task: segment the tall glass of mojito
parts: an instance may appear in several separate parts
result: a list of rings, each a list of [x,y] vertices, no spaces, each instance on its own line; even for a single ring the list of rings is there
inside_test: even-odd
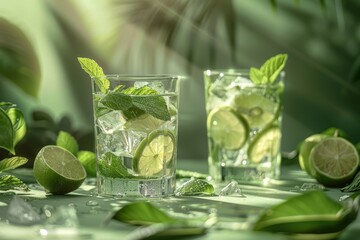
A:
[[[178,106],[179,76],[171,75],[101,75],[103,76],[92,76],[94,117],[95,125],[97,163],[97,174],[98,194],[103,195],[111,195],[137,197],[164,197],[173,194],[175,186],[175,176],[177,152]]]
[[[204,70],[205,92],[207,119],[209,175],[216,181],[235,180],[239,182],[261,184],[271,179],[277,179],[280,173],[281,154],[280,150],[281,136],[282,103],[281,98],[284,88],[285,71],[281,71],[285,64],[287,55],[280,55],[269,60],[259,69],[254,68],[246,70]]]

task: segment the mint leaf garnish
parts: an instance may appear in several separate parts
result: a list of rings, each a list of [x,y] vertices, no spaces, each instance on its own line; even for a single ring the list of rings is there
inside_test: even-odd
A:
[[[119,110],[123,111],[128,109],[133,106],[132,100],[130,96],[120,92],[110,92],[103,97],[100,102],[105,106],[113,110]]]
[[[89,77],[93,77],[95,81],[95,82],[101,91],[102,93],[106,93],[109,89],[110,85],[110,82],[106,77],[104,73],[102,68],[93,60],[88,58],[84,58],[78,57],[78,60],[83,70],[91,76]]]
[[[28,159],[23,157],[19,157],[15,156],[16,157],[7,158],[0,161],[0,173],[4,171],[6,171],[14,169],[22,165],[23,165],[28,162]]]
[[[192,179],[188,181],[179,186],[175,191],[175,195],[178,196],[184,196],[203,195],[210,195],[214,194],[214,189],[213,185],[204,180],[200,179]]]
[[[75,156],[77,156],[79,148],[78,145],[77,140],[69,133],[64,131],[60,131],[57,137],[56,144],[56,145],[64,148],[70,152]]]
[[[250,78],[254,83],[259,84],[268,84],[274,82],[278,76],[285,66],[287,59],[288,55],[286,54],[279,54],[273,57],[272,57],[265,62],[260,68],[260,69],[255,68],[251,68],[250,71]]]
[[[133,103],[135,106],[142,110],[159,119],[165,121],[170,120],[170,115],[164,98],[160,96],[148,96],[146,97],[140,96],[136,97],[132,97]]]

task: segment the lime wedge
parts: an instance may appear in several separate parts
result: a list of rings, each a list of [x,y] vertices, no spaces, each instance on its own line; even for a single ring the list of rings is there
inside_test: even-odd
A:
[[[208,114],[207,123],[208,133],[215,143],[217,145],[229,150],[236,150],[242,147],[246,141],[248,137],[249,129],[248,125],[245,119],[240,115],[232,108],[228,106],[223,107],[215,108]]]
[[[310,153],[313,147],[322,140],[328,137],[330,137],[324,134],[314,134],[305,139],[300,145],[299,150],[299,154],[298,161],[299,159],[299,164],[302,170],[306,171],[309,176],[313,177],[315,176],[315,172],[313,168],[310,164]]]
[[[148,137],[142,140],[137,148],[133,158],[133,168],[135,172],[142,176],[147,177],[152,177],[157,175],[163,171],[166,166],[170,163],[173,158],[175,150],[175,137],[170,131],[166,130],[155,130],[148,135]]]
[[[279,127],[274,125],[273,125],[266,128],[257,134],[252,141],[249,147],[248,151],[248,155],[252,163],[259,163],[265,159],[269,158],[273,158],[277,156],[279,154],[281,138],[281,132]]]
[[[34,175],[39,184],[43,186],[47,192],[54,194],[65,194],[74,190],[78,188],[82,183],[86,177],[86,173],[84,168],[78,159],[72,154],[67,150],[61,147],[57,146],[50,145],[42,148],[37,155],[34,162],[34,168],[33,166]]]
[[[274,98],[273,100],[268,97],[263,91],[248,92],[244,91],[245,93],[237,95],[234,100],[234,103],[236,107],[236,111],[240,113],[241,115],[245,117],[248,122],[251,129],[261,129],[270,123],[275,119],[276,119],[280,112],[280,100]]]
[[[325,186],[330,187],[341,187],[353,179],[358,169],[359,165],[359,156],[357,151],[353,144],[343,138],[339,137],[330,137],[322,140],[311,150],[310,155],[310,163],[315,171],[315,178],[321,183]]]

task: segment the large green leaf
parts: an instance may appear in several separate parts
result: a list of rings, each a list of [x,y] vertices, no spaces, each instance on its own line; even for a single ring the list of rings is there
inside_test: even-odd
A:
[[[356,218],[359,206],[358,205],[358,198],[354,201],[350,201],[343,205],[331,199],[322,191],[314,191],[293,197],[282,203],[266,210],[262,216],[258,220],[254,226],[254,230],[286,233],[293,234],[337,234],[343,230]]]
[[[26,35],[22,31],[22,30],[15,25],[0,17],[0,79],[4,79],[10,81],[27,94],[34,97],[38,96],[41,78],[41,74],[39,62],[36,54],[31,43]]]
[[[69,133],[64,131],[60,131],[57,137],[56,144],[56,145],[64,148],[70,152],[75,156],[77,156],[79,149],[78,143],[76,139]]]
[[[26,132],[26,124],[24,116],[21,110],[20,110],[16,108],[11,108],[7,110],[6,111],[6,112],[8,116],[12,123],[13,133],[14,133],[13,140],[13,146],[14,146],[25,136]]]
[[[13,154],[15,154],[14,146],[13,144],[14,134],[11,120],[10,119],[6,113],[1,107],[0,110],[0,148],[3,148],[9,151]]]

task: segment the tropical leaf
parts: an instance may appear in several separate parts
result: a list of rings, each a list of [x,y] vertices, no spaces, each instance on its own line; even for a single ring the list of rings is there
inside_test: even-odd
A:
[[[39,62],[36,54],[30,41],[20,28],[9,22],[3,18],[0,18],[0,78],[11,82],[17,86],[27,94],[34,97],[38,96],[41,79],[41,74]]]

